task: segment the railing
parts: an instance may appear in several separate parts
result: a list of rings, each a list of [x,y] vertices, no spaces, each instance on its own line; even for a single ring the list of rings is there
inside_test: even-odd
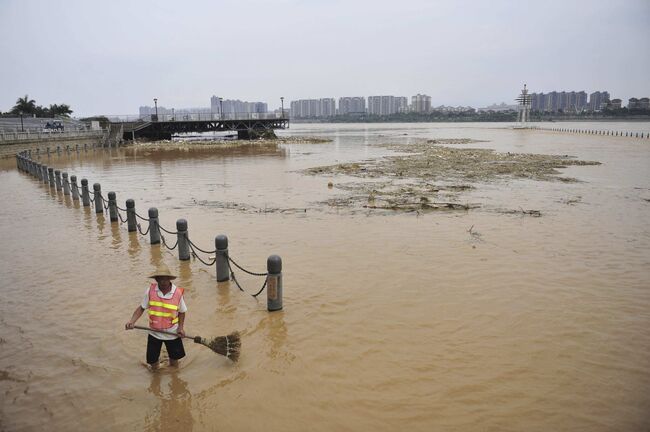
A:
[[[179,113],[169,114],[169,113],[154,115],[156,114],[142,116],[132,115],[126,115],[106,116],[112,122],[148,122],[191,121],[201,121],[240,120],[262,120],[287,119],[287,111],[283,117],[280,113],[271,112],[261,113],[250,113],[246,112],[236,113],[209,113],[198,112],[194,113]]]
[[[33,131],[26,130],[24,131],[14,131],[0,130],[0,143],[4,142],[13,141],[40,140],[46,140],[52,138],[61,139],[86,137],[90,138],[95,137],[100,137],[104,134],[104,130],[88,130],[66,131]]]

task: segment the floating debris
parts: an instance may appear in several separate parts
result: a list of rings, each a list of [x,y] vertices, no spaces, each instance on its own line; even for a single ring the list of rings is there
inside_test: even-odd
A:
[[[464,144],[478,141],[469,139],[436,139],[416,141],[406,144],[391,144],[385,146],[406,154],[375,159],[309,168],[302,173],[312,175],[343,175],[365,179],[363,182],[337,183],[336,188],[350,191],[353,195],[346,199],[337,199],[335,205],[360,205],[364,208],[414,211],[447,209],[462,210],[477,208],[481,204],[463,204],[456,202],[461,193],[476,188],[472,183],[487,182],[510,178],[550,181],[577,182],[574,178],[560,177],[558,169],[570,166],[601,165],[594,161],[584,161],[565,155],[524,154],[507,152],[503,154],[490,149],[444,147],[439,144]],[[542,215],[538,210],[521,211],[536,217]],[[334,205],[330,199],[327,205]]]

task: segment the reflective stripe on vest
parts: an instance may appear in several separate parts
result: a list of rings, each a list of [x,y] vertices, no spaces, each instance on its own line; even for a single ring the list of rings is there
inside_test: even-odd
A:
[[[149,291],[149,311],[148,309],[150,329],[163,330],[171,328],[179,321],[178,316],[178,310],[183,294],[183,289],[179,287],[176,288],[174,293],[170,299],[161,298],[157,293],[157,283],[151,283]]]

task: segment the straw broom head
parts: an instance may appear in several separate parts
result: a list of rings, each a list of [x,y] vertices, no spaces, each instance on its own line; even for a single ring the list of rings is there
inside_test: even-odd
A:
[[[206,339],[199,336],[194,338],[194,343],[199,343],[209,348],[215,352],[228,358],[233,362],[237,362],[240,356],[241,340],[240,336],[238,332],[234,332],[226,336],[222,336],[211,339]]]

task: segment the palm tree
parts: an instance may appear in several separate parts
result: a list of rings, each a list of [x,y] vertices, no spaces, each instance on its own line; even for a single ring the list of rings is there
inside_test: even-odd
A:
[[[22,98],[17,98],[16,105],[12,108],[11,112],[15,114],[21,114],[19,113],[28,114],[34,114],[36,110],[36,105],[35,100],[29,98],[27,94]]]
[[[74,111],[71,110],[69,105],[65,104],[51,104],[49,107],[49,111],[52,116],[56,116],[56,115],[69,117],[68,116]]]

